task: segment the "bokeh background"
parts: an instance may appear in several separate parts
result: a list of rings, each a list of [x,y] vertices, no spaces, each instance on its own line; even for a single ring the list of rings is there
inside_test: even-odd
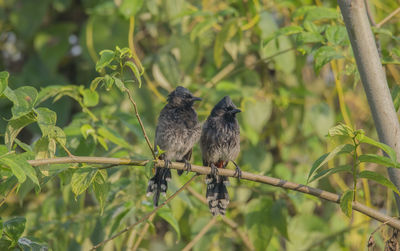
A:
[[[89,88],[91,81],[100,75],[95,66],[101,50],[129,47],[128,35],[131,21],[134,16],[134,47],[145,70],[140,89],[137,82],[126,84],[132,92],[149,137],[153,141],[157,117],[169,92],[180,84],[204,99],[195,106],[201,121],[205,120],[213,106],[226,94],[244,111],[238,115],[241,128],[241,152],[237,162],[243,170],[305,184],[309,170],[316,159],[336,146],[338,142],[325,138],[328,130],[340,122],[362,129],[372,138],[377,138],[367,102],[360,82],[344,25],[336,1],[290,0],[286,1],[232,0],[217,1],[149,0],[52,0],[0,0],[0,70],[10,72],[9,87],[33,86],[39,91],[52,86],[64,91],[62,95],[47,100],[40,105],[57,112],[57,125],[66,132],[68,149],[77,156],[129,157],[136,159],[152,158],[127,96],[116,88],[97,88],[99,101],[84,107],[77,100],[80,96],[78,88]],[[73,170],[67,165],[43,185],[41,191],[35,191],[33,184],[22,184],[0,209],[3,221],[19,215],[27,218],[24,235],[33,237],[53,250],[86,250],[139,219],[152,209],[151,199],[145,196],[147,181],[151,175],[151,168],[118,166],[108,169],[108,189],[103,213],[91,187],[75,199],[71,186]],[[351,220],[341,212],[339,206],[302,194],[246,181],[230,180],[231,203],[226,217],[234,221],[249,238],[256,250],[362,250],[366,248],[369,236],[379,224],[355,212]],[[189,191],[184,191],[150,222],[139,226],[105,245],[104,250],[178,250],[186,246],[212,218],[207,207]],[[398,66],[399,48],[399,18],[395,17],[373,30],[380,43],[382,58],[397,110],[399,103],[397,98],[400,75]],[[249,250],[231,226],[219,219],[195,245],[193,250]],[[358,200],[390,215],[396,214],[392,191],[375,183],[359,181]],[[310,185],[339,194],[351,187],[352,177],[345,174],[334,174]],[[372,18],[378,23],[398,7],[399,2],[394,0],[370,0],[369,5]],[[37,123],[22,129],[18,137],[21,142],[34,146],[41,134]],[[4,133],[13,105],[8,99],[0,98],[0,132]],[[174,173],[168,194],[178,189],[191,175],[179,177]],[[191,190],[205,196],[205,185],[201,178],[191,185]],[[375,237],[377,247],[381,249],[388,234],[384,227]],[[342,157],[328,163],[328,167],[351,162],[350,158]],[[202,164],[198,146],[194,150],[193,163]],[[385,169],[368,164],[365,168],[385,174]],[[95,136],[85,136],[82,130],[89,125]],[[65,152],[58,146],[56,156],[66,156]],[[124,77],[135,80],[134,74],[127,72]],[[280,27],[297,27],[278,32]],[[2,186],[2,195],[10,189]],[[366,152],[378,150],[365,148]]]

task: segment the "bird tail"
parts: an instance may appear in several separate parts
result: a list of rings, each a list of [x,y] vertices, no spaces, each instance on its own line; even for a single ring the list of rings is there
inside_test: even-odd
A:
[[[210,174],[206,176],[206,180],[207,188],[206,197],[209,207],[210,211],[213,216],[220,215],[225,215],[227,206],[228,206],[230,198],[226,187],[230,184],[227,176],[212,175]]]
[[[149,180],[146,194],[148,197],[152,195],[153,195],[153,203],[156,208],[158,206],[160,194],[161,194],[165,195],[168,188],[167,182],[172,179],[171,178],[171,170],[167,168],[161,168],[157,167],[155,175]]]

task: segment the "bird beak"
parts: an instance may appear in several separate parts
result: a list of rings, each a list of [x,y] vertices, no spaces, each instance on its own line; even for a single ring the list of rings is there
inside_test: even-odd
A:
[[[242,111],[239,109],[234,109],[230,112],[233,114],[239,113]]]
[[[192,99],[192,101],[201,101],[202,99],[203,98],[193,96]]]

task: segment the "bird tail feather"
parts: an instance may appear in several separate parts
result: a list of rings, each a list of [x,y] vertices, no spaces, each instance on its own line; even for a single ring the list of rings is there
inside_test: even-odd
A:
[[[152,195],[153,195],[153,203],[156,208],[158,206],[160,194],[162,194],[165,196],[166,192],[168,188],[168,181],[171,180],[171,170],[167,168],[161,168],[157,167],[155,175],[149,180],[146,194],[148,197]]]
[[[225,215],[227,206],[228,206],[230,198],[226,187],[230,184],[227,176],[212,175],[210,174],[206,176],[206,180],[207,188],[206,197],[209,207],[210,211],[213,216],[220,215]]]

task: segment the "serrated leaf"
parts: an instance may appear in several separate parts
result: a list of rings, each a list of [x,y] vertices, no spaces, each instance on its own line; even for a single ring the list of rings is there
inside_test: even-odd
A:
[[[347,136],[351,138],[355,137],[354,136],[354,130],[352,129],[348,126],[344,124],[340,123],[340,124],[332,128],[328,131],[328,136],[332,137],[335,136]]]
[[[320,171],[320,172],[315,174],[308,182],[309,183],[316,181],[326,176],[332,175],[332,174],[340,172],[350,172],[352,168],[352,166],[348,165],[342,165],[344,166],[340,166],[324,170]]]
[[[16,243],[24,231],[25,229],[26,220],[25,217],[16,217],[4,222],[4,232],[12,241]]]
[[[107,171],[105,170],[99,170],[96,175],[94,181],[92,185],[93,186],[93,190],[98,201],[100,206],[100,213],[102,216],[104,209],[105,205],[108,194],[109,189],[109,185],[107,182]]]
[[[9,73],[5,71],[1,71],[3,72],[0,72],[0,96],[1,96],[8,85],[8,83]]]
[[[31,111],[31,112],[27,114],[16,119],[11,119],[13,120],[8,121],[4,138],[6,144],[9,151],[11,150],[15,139],[21,130],[28,125],[36,121],[37,119],[33,111]]]
[[[43,137],[44,136],[46,136],[49,132],[50,129],[54,126],[55,126],[57,118],[57,114],[53,111],[47,108],[41,107],[34,110],[37,114],[37,121],[40,129],[41,129]]]
[[[333,26],[328,26],[328,27],[325,31],[325,35],[328,41],[333,44],[338,45],[343,45],[347,43],[347,32],[345,27],[344,26],[336,25],[331,25]]]
[[[103,81],[104,77],[97,77],[93,80],[92,81],[90,85],[90,90],[95,91],[97,88],[100,82]]]
[[[177,242],[179,242],[181,237],[180,229],[179,226],[178,222],[173,215],[171,209],[168,207],[161,207],[157,212],[158,216],[159,216],[165,220],[172,226],[176,233],[178,238]]]
[[[373,139],[366,136],[364,136],[360,142],[363,143],[369,144],[377,147],[383,150],[390,158],[394,163],[397,163],[397,158],[395,150],[393,149],[389,146],[383,143],[376,141]]]
[[[353,198],[354,194],[352,190],[347,190],[347,191],[343,193],[340,199],[340,207],[342,211],[346,216],[351,217],[352,213],[352,206]]]
[[[322,67],[329,62],[334,59],[342,58],[343,56],[332,47],[330,46],[322,46],[315,52],[314,57],[314,69],[317,74],[318,74]]]
[[[217,35],[214,46],[214,59],[215,63],[218,68],[221,66],[222,62],[222,57],[224,49],[224,44],[230,40],[236,33],[238,30],[237,20],[236,19],[232,19],[227,22],[224,25],[221,30]]]
[[[87,190],[87,189],[92,183],[95,178],[97,173],[97,169],[89,168],[80,168],[82,169],[77,169],[73,174],[71,179],[71,183],[72,191],[75,195],[75,198],[82,193]]]
[[[13,115],[11,119],[14,120],[31,112],[35,105],[37,100],[38,94],[37,90],[33,87],[29,86],[24,86],[12,91],[11,89],[7,87],[4,91],[4,95],[13,103],[13,106],[11,110]]]
[[[142,83],[141,80],[141,75],[139,70],[135,64],[131,61],[126,61],[124,65],[127,67],[129,67],[135,76],[135,77],[137,80],[139,84],[139,88],[140,88]]]
[[[107,66],[113,61],[115,55],[114,51],[108,50],[104,50],[100,52],[100,58],[96,64],[96,71],[100,72],[102,70]]]
[[[82,91],[84,105],[88,107],[92,107],[97,105],[99,101],[99,96],[97,92],[90,89],[86,89]]]
[[[35,155],[35,159],[42,159],[53,158],[55,155],[55,146],[50,145],[50,142],[48,137],[43,137],[36,141],[34,148]]]
[[[398,194],[400,195],[400,193],[396,186],[389,180],[385,177],[382,174],[370,171],[364,170],[366,171],[363,171],[358,174],[358,178],[364,178],[375,181],[376,182],[392,190]]]
[[[385,166],[386,167],[396,167],[396,163],[395,163],[389,158],[384,156],[380,156],[375,154],[363,154],[358,157],[358,160],[361,162],[374,163]],[[399,165],[398,167],[400,167]]]
[[[98,129],[98,133],[106,139],[114,143],[115,144],[131,150],[132,150],[132,146],[116,132],[109,129],[105,127],[101,127]]]
[[[345,153],[349,153],[353,151],[354,150],[354,146],[349,144],[345,144],[337,146],[334,150],[333,150],[329,153],[327,153],[323,155],[315,161],[310,171],[307,179],[307,183],[311,182],[309,181],[314,172],[316,172],[316,171],[330,160],[334,158],[337,155]]]

